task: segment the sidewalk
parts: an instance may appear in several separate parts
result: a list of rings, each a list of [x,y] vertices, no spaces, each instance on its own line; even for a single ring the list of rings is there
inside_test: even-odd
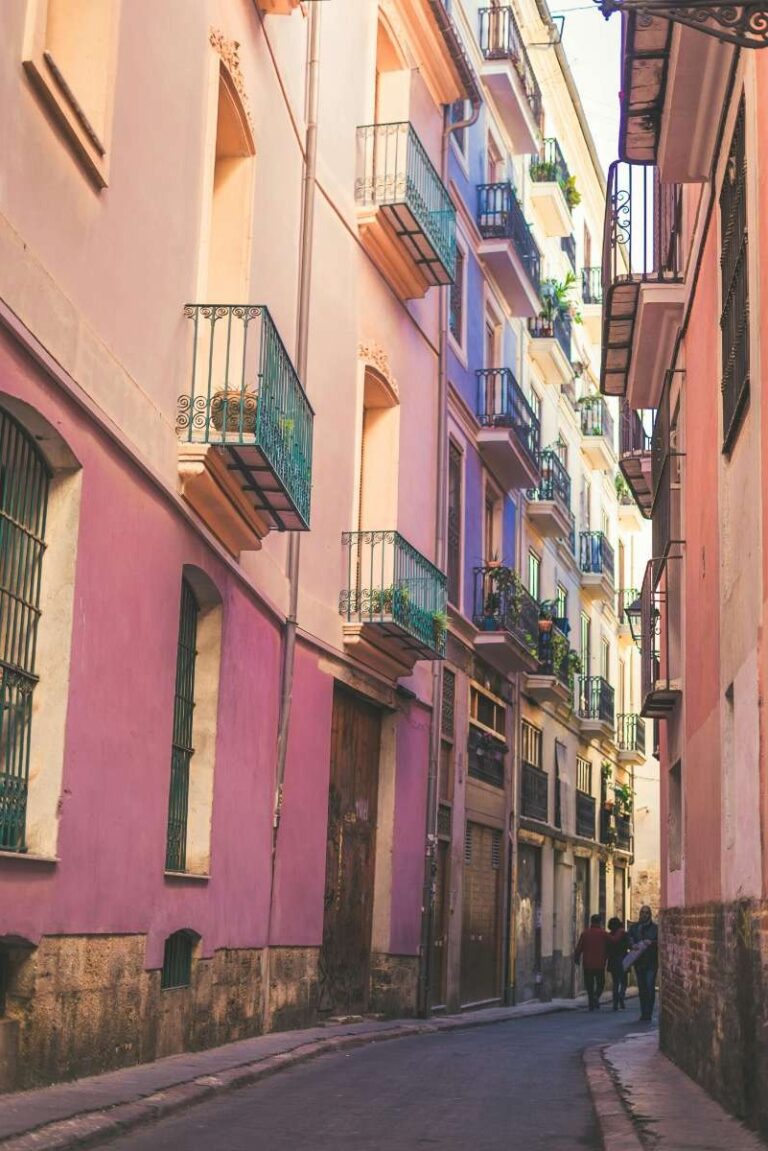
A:
[[[214,1094],[239,1087],[331,1051],[415,1035],[472,1028],[540,1014],[584,1009],[584,997],[540,1003],[536,1001],[516,1007],[498,1007],[424,1020],[365,1021],[321,1026],[300,1031],[274,1033],[195,1053],[187,1053],[41,1089],[0,1096],[0,1151],[56,1151],[92,1145],[135,1127],[179,1111]]]
[[[584,1054],[587,1073],[606,1151],[759,1151],[765,1151],[768,1145],[731,1116],[692,1080],[658,1050],[658,1031],[653,1029],[604,1048],[592,1048]]]

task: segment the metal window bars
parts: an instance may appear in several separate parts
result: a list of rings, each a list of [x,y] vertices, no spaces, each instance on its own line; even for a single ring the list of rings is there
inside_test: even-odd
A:
[[[479,9],[479,43],[482,54],[486,60],[507,60],[511,62],[520,81],[540,133],[543,128],[543,105],[541,91],[533,69],[512,7],[508,5],[502,6],[493,6]]]
[[[534,489],[528,489],[527,496],[531,500],[559,502],[566,510],[570,511],[571,489],[571,481],[564,465],[554,450],[549,448],[543,450],[541,454],[541,480],[539,486]]]
[[[614,688],[601,676],[579,676],[578,703],[578,714],[583,719],[602,721],[614,727]]]
[[[581,273],[582,295],[582,302],[586,305],[597,305],[601,304],[603,300],[602,267],[589,266],[582,268]]]
[[[681,678],[680,674],[682,645],[681,624],[682,574],[681,553],[675,553],[660,559],[653,559],[647,564],[640,595],[641,617],[641,715],[652,718],[666,718],[675,708],[681,692]]]
[[[638,715],[631,712],[617,715],[616,728],[616,737],[619,750],[629,752],[636,752],[644,756],[646,748],[646,740],[645,721]]]
[[[506,368],[490,368],[477,371],[477,416],[482,427],[511,427],[520,446],[533,464],[538,466],[540,454],[540,425],[537,417],[510,369]]]
[[[601,574],[607,576],[613,582],[615,566],[615,557],[613,548],[605,534],[601,531],[581,531],[580,536],[580,551],[579,564],[581,572],[587,574]]]
[[[530,168],[531,179],[535,182],[558,183],[564,191],[567,186],[571,176],[557,138],[547,138],[543,141],[541,153],[531,159]]]
[[[541,255],[511,181],[489,184],[482,184],[477,187],[478,198],[477,219],[479,229],[484,239],[500,238],[509,240],[513,243],[528,276],[538,294],[541,287]]]
[[[474,568],[474,600],[473,621],[478,628],[485,631],[505,631],[514,637],[535,658],[538,650],[538,634],[539,604],[523,585],[517,573],[502,565],[488,565]]]
[[[521,776],[521,814],[525,817],[542,822],[546,822],[548,818],[548,776],[546,772],[532,764],[523,761]]]
[[[528,318],[528,331],[532,338],[552,338],[556,339],[570,364],[572,351],[572,319],[569,314],[556,311],[551,317],[543,315]]]
[[[584,398],[579,402],[581,429],[582,435],[604,437],[613,447],[614,441],[614,424],[612,415],[603,397],[599,396],[589,396]]]
[[[39,679],[34,671],[40,611],[40,593],[48,498],[51,473],[33,439],[12,415],[0,407],[0,850],[22,852],[26,850],[26,819],[28,795],[33,691]]]
[[[163,966],[161,972],[161,990],[170,990],[189,986],[191,981],[191,971],[194,940],[190,932],[183,930],[174,933],[165,939]]]
[[[191,760],[194,754],[193,739],[193,721],[195,701],[196,640],[199,609],[194,592],[188,582],[182,579],[180,613],[178,634],[169,802],[166,844],[166,870],[182,872],[186,869],[187,828]]]

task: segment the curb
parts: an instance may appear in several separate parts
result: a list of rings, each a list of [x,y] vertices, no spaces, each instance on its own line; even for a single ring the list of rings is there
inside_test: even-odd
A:
[[[324,1054],[397,1039],[497,1025],[535,1016],[574,1010],[569,1006],[558,1006],[548,1009],[505,1018],[485,1019],[433,1020],[396,1026],[383,1031],[334,1036],[306,1043],[292,1050],[174,1085],[164,1090],[106,1109],[86,1111],[1,1140],[0,1151],[66,1151],[70,1149],[91,1147],[125,1134],[134,1129],[168,1117],[222,1093],[250,1085],[285,1070],[310,1061]],[[617,1146],[614,1151],[625,1151],[624,1147]],[[636,1150],[627,1146],[626,1151]]]
[[[646,1151],[606,1065],[603,1053],[608,1045],[604,1044],[586,1049],[583,1057],[589,1088],[600,1130],[604,1151]]]

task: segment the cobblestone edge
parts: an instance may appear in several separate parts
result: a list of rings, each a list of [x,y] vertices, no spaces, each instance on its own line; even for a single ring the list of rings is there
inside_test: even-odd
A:
[[[628,1110],[619,1092],[605,1061],[604,1052],[610,1044],[602,1044],[585,1049],[583,1057],[588,1084],[602,1139],[604,1151],[646,1151],[645,1145],[641,1140]]]

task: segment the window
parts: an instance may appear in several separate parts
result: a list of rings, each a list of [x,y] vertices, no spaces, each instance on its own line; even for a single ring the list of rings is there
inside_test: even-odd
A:
[[[50,478],[50,472],[34,440],[8,412],[0,408],[0,850],[26,851],[26,824],[28,800],[30,745],[34,692],[36,687],[35,658],[40,611],[41,572],[46,545],[45,530]]]
[[[592,239],[587,223],[584,224],[583,243],[584,251],[583,266],[586,268],[592,268]]]
[[[521,760],[525,763],[541,769],[542,765],[542,731],[523,719],[521,725]]]
[[[556,454],[566,471],[568,470],[568,445],[562,437],[558,437],[557,441],[554,443],[553,447]]]
[[[587,676],[590,674],[591,656],[591,621],[589,617],[586,613],[582,612],[580,618],[580,647],[582,670],[583,675]]]
[[[530,389],[528,400],[540,427],[541,423],[542,402],[540,396],[534,389]]]
[[[464,100],[459,100],[450,105],[450,124],[456,124],[467,118],[466,111],[466,105]],[[452,138],[459,152],[464,156],[466,155],[467,128],[463,127],[451,133]]]
[[[182,579],[180,618],[177,646],[176,679],[174,707],[170,791],[168,816],[166,852],[166,871],[183,872],[186,868],[187,825],[189,801],[190,765],[195,750],[192,744],[195,697],[195,676],[198,606],[194,593],[187,580]]]
[[[220,66],[217,99],[213,181],[209,194],[208,281],[208,299],[237,302],[248,298],[248,292],[255,147],[249,123],[235,82],[222,61]],[[227,371],[222,364],[222,375]]]
[[[505,174],[504,165],[501,153],[493,138],[489,134],[487,144],[487,183],[491,184],[503,182]]]
[[[449,602],[458,607],[460,603],[461,593],[461,537],[462,515],[462,452],[452,441],[449,450],[448,501],[448,526],[447,593]]]
[[[487,368],[496,368],[501,366],[501,359],[499,349],[499,340],[500,326],[492,316],[487,315],[485,325],[485,362],[484,366]]]
[[[592,765],[590,761],[578,756],[576,757],[577,772],[577,790],[581,793],[592,796]]]
[[[732,138],[719,200],[721,248],[721,292],[722,310],[720,319],[722,352],[723,451],[731,450],[749,398],[750,375],[749,352],[748,236],[747,227],[745,121],[745,105],[742,97]]]
[[[501,500],[498,494],[492,490],[486,488],[484,524],[484,553],[486,562],[499,560],[501,556]]]
[[[192,932],[182,930],[170,935],[165,941],[163,965],[161,975],[161,990],[167,990],[188,987],[191,981],[191,970],[195,938]]]
[[[465,254],[461,247],[457,244],[456,253],[456,265],[455,278],[450,287],[450,314],[449,319],[451,335],[459,346],[463,348],[464,338],[464,301],[466,268],[465,263]]]
[[[568,611],[568,594],[567,590],[562,584],[558,583],[556,595],[556,614],[559,619],[567,619]]]
[[[683,850],[682,793],[682,766],[680,760],[671,767],[669,774],[668,850],[669,854],[669,871],[675,871],[680,870],[682,866]]]
[[[469,776],[500,788],[504,786],[504,767],[507,748],[505,741],[506,731],[506,707],[503,701],[476,684],[470,684],[470,707],[467,758]]]
[[[119,7],[117,0],[37,0],[30,8],[23,63],[30,80],[43,98],[77,159],[98,188],[106,187],[108,142]]]
[[[601,675],[606,681],[610,681],[610,643],[606,638],[601,638]]]
[[[531,549],[528,554],[528,589],[532,597],[538,601],[540,597],[540,578],[541,558]]]

